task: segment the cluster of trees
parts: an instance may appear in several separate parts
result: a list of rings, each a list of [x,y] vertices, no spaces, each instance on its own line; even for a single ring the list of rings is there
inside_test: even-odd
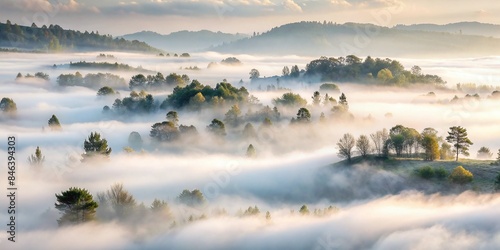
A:
[[[166,121],[155,123],[152,127],[150,132],[150,136],[154,139],[159,142],[170,142],[178,139],[181,137],[193,137],[198,135],[198,132],[195,126],[191,125],[190,126],[182,125],[178,125],[179,120],[177,111],[169,111],[166,115]]]
[[[129,88],[132,90],[155,90],[162,89],[166,87],[184,86],[189,83],[190,79],[187,75],[183,74],[184,75],[179,75],[175,73],[171,73],[166,77],[161,73],[158,72],[156,75],[147,75],[139,74],[132,77],[129,82]]]
[[[13,47],[27,49],[34,49],[47,50],[55,52],[63,50],[87,50],[91,49],[98,50],[116,50],[150,52],[159,52],[159,50],[150,46],[146,43],[135,40],[129,41],[122,38],[114,38],[110,35],[101,35],[97,32],[83,32],[64,29],[58,25],[52,25],[48,26],[44,25],[40,28],[34,23],[30,26],[21,26],[17,24],[12,24],[8,19],[6,23],[0,23],[0,47]]]
[[[91,62],[81,61],[79,62],[70,62],[69,66],[70,68],[79,69],[97,69],[104,70],[125,71],[139,71],[148,72],[150,71],[144,69],[140,66],[136,68],[126,64],[115,62],[116,63],[102,62]]]
[[[43,72],[38,72],[33,75],[32,75],[28,73],[24,76],[19,72],[16,77],[16,81],[17,80],[24,78],[36,78],[41,79],[47,81],[51,80],[50,79],[49,75]]]
[[[338,81],[342,82],[349,81],[362,81],[375,82],[385,84],[402,85],[418,83],[431,84],[442,84],[446,83],[438,76],[434,75],[423,75],[419,66],[415,66],[410,70],[406,70],[401,63],[395,60],[378,58],[374,59],[369,56],[363,61],[363,60],[353,55],[348,56],[336,58],[332,57],[328,58],[324,57],[314,60],[307,64],[304,77],[313,79],[318,78],[322,81]]]
[[[111,109],[108,105],[103,107],[103,113],[113,113],[118,115],[133,114],[141,114],[154,112],[158,108],[158,103],[154,101],[153,96],[142,90],[138,93],[135,91],[131,91],[129,97],[126,97],[121,100],[119,98],[115,99]]]
[[[242,62],[238,59],[235,57],[230,57],[223,59],[221,62],[222,65],[224,65],[237,66],[242,65]]]
[[[233,103],[246,103],[249,99],[249,93],[246,88],[243,87],[237,88],[226,82],[219,83],[213,88],[207,85],[203,85],[195,79],[190,84],[184,87],[180,86],[176,86],[173,91],[161,105],[160,108],[165,109],[168,107],[179,108],[183,108],[187,107],[196,110],[200,110],[204,105],[209,104],[216,106]]]
[[[0,102],[0,111],[1,111],[6,114],[15,114],[17,111],[17,106],[13,99],[5,97],[3,97]]]
[[[388,131],[384,129],[375,133],[370,135],[373,144],[370,143],[367,136],[362,135],[356,140],[352,134],[344,134],[337,144],[339,151],[339,156],[350,160],[353,155],[355,146],[361,156],[366,156],[374,151],[379,156],[388,157],[390,153],[394,153],[396,157],[420,157],[425,160],[432,161],[439,159],[445,160],[453,158],[452,151],[456,156],[456,162],[460,153],[468,157],[469,146],[473,144],[468,137],[466,129],[462,127],[458,126],[451,127],[446,138],[446,143],[442,138],[437,136],[437,131],[432,128],[426,128],[420,133],[414,129],[400,125],[396,125]],[[441,148],[439,144],[441,141]]]
[[[461,166],[454,168],[450,174],[442,167],[438,168],[433,168],[429,166],[425,166],[420,168],[415,171],[417,175],[421,178],[429,180],[433,178],[437,178],[439,180],[444,180],[448,178],[450,182],[463,185],[472,181],[474,176],[470,171],[466,169]]]
[[[74,74],[62,74],[57,77],[57,81],[58,85],[63,86],[79,86],[86,87],[94,89],[98,89],[107,86],[118,88],[122,88],[126,87],[126,83],[124,79],[120,76],[108,73],[99,73],[95,74],[91,73],[85,75],[85,77],[78,71]]]

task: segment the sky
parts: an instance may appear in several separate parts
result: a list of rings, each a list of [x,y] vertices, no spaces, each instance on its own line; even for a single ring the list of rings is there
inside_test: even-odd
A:
[[[370,23],[386,26],[392,26],[398,24],[431,23],[443,24],[462,21],[473,21],[500,24],[500,1],[484,0],[421,0],[417,1],[413,0],[105,0],[0,0],[0,22],[10,21],[22,25],[30,25],[34,22],[38,25],[58,24],[64,28],[80,30],[98,31],[102,34],[117,36],[145,30],[149,30],[164,34],[181,30],[198,30],[205,29],[215,31],[250,34],[254,32],[263,32],[286,23],[301,21],[330,21],[339,23],[352,22]]]

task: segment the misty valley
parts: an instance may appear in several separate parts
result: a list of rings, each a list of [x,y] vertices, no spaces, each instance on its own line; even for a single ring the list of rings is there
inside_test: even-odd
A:
[[[9,22],[0,24],[0,126],[2,174],[0,183],[6,194],[0,200],[2,224],[1,249],[500,249],[500,243],[500,148],[500,56],[494,54],[470,56],[471,51],[458,54],[471,57],[424,56],[418,51],[410,55],[397,46],[380,49],[380,41],[374,39],[375,46],[356,54],[343,54],[330,45],[317,49],[302,37],[288,48],[272,42],[283,38],[305,25],[308,33],[323,32],[342,42],[350,40],[351,31],[365,25],[310,22],[290,24],[254,35],[201,32],[181,32],[163,35],[145,31],[120,37],[62,29],[59,25],[21,26]],[[381,39],[420,36],[429,38],[420,51],[457,35],[421,30],[415,25],[381,29]],[[446,53],[453,53],[470,40],[492,45],[498,40],[474,34]],[[308,48],[294,54],[286,49],[296,50],[301,42]],[[187,41],[197,35],[208,40]]]

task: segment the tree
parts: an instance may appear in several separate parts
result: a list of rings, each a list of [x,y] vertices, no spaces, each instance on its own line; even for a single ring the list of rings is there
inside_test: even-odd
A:
[[[244,138],[247,139],[255,138],[257,137],[257,133],[254,127],[251,123],[247,123],[244,128],[242,133]]]
[[[318,106],[319,106],[322,100],[321,101],[321,96],[319,92],[320,91],[315,91],[312,97],[313,103],[313,105]]]
[[[267,210],[266,215],[265,217],[267,221],[270,221],[271,219],[271,215],[269,211],[268,212]]]
[[[206,100],[202,93],[200,92],[199,92],[193,96],[189,100],[189,104],[192,109],[196,110],[200,110],[203,104]]]
[[[250,158],[255,158],[256,156],[256,151],[253,145],[251,144],[250,144],[247,149],[246,154],[247,157]]]
[[[473,175],[472,173],[461,166],[457,166],[452,172],[449,177],[451,182],[458,184],[465,184],[472,181],[473,179]]]
[[[302,215],[306,215],[310,214],[310,212],[307,206],[307,204],[306,206],[305,204],[301,206],[299,210],[299,213]]]
[[[352,150],[355,145],[355,140],[354,136],[348,133],[346,134],[344,134],[337,144],[337,146],[339,150],[338,155],[343,158],[347,158],[348,161],[351,161],[352,151]]]
[[[4,97],[0,102],[0,110],[5,113],[12,114],[16,113],[17,109],[17,105],[16,104],[12,99]]]
[[[108,147],[108,145],[107,140],[103,138],[101,140],[101,136],[99,133],[95,132],[91,132],[90,136],[84,142],[84,154],[82,154],[83,160],[82,159],[83,162],[91,159],[103,159],[101,158],[107,159],[112,151],[112,149]]]
[[[239,125],[239,118],[241,114],[241,111],[238,105],[236,104],[232,106],[231,107],[225,115],[224,121],[225,123],[231,125],[229,126],[235,127]]]
[[[35,169],[37,170],[41,169],[45,160],[45,157],[43,156],[41,151],[38,145],[35,151],[35,154],[28,157],[28,161],[31,166]]]
[[[151,205],[150,206],[151,211],[156,214],[161,214],[167,217],[170,217],[171,215],[170,209],[167,202],[155,198]]]
[[[453,158],[453,154],[451,150],[451,145],[445,142],[444,141],[441,145],[440,154],[440,159],[443,160],[448,160]]]
[[[440,156],[439,145],[436,137],[431,135],[425,135],[422,140],[422,145],[424,149],[425,153],[425,160],[432,161],[437,160]]]
[[[497,155],[496,161],[496,165],[500,165],[500,150],[499,148]]]
[[[87,222],[93,220],[95,215],[95,210],[99,205],[93,200],[93,196],[85,189],[73,187],[68,190],[60,193],[62,194],[55,194],[57,201],[55,204],[55,208],[59,210],[63,215],[58,221],[59,225],[66,225],[77,224]]]
[[[62,129],[62,127],[58,119],[55,115],[52,115],[50,119],[48,120],[48,124],[49,128],[53,131],[58,131]]]
[[[401,157],[405,144],[405,132],[407,128],[401,125],[397,125],[390,129],[390,133],[389,133],[391,141],[392,146],[396,152],[397,157]]]
[[[285,77],[289,76],[290,74],[290,68],[289,70],[288,66],[284,66],[284,67],[282,71],[282,76]]]
[[[134,198],[128,191],[124,189],[123,184],[117,183],[110,187],[110,189],[106,191],[106,200],[108,204],[110,204],[112,208],[116,214],[118,218],[123,218],[128,215],[132,213],[136,206],[136,202]]]
[[[150,132],[150,136],[158,141],[163,142],[167,142],[177,140],[180,134],[179,130],[173,122],[169,121],[165,121],[160,123],[155,123],[152,127]]]
[[[298,111],[296,119],[296,122],[301,123],[309,123],[311,118],[311,115],[308,109],[304,108],[300,108]]]
[[[304,99],[298,94],[295,94],[290,92],[288,93],[284,93],[281,98],[276,98],[272,100],[272,103],[277,106],[279,105],[283,106],[296,107],[302,107],[306,105],[307,101]]]
[[[384,129],[375,133],[370,135],[371,138],[374,144],[375,150],[378,154],[380,156],[382,156],[383,152],[384,143],[389,139],[389,135],[387,129],[384,128]]]
[[[381,70],[377,73],[377,79],[378,79],[383,82],[386,83],[393,79],[394,78],[391,71],[389,69],[385,68]]]
[[[217,119],[213,119],[210,125],[207,126],[208,131],[217,136],[221,137],[226,136],[225,126],[223,122]]]
[[[370,142],[367,136],[363,135],[361,135],[356,142],[356,147],[362,157],[366,157],[371,151],[371,147]]]
[[[133,148],[137,150],[138,149],[142,148],[143,144],[143,141],[141,136],[138,132],[134,131],[130,133],[128,139],[128,144]]]
[[[178,126],[179,119],[178,118],[178,113],[175,111],[169,111],[166,115],[166,117],[167,121],[171,122],[176,126]]]
[[[195,207],[204,204],[206,201],[201,191],[197,189],[190,191],[186,189],[181,192],[177,199],[180,203],[193,207]]]
[[[293,65],[295,66],[292,66],[290,74],[290,77],[294,78],[298,78],[300,75],[300,71],[297,65]]]
[[[474,145],[471,141],[467,136],[467,131],[465,128],[458,126],[452,126],[454,127],[450,127],[450,132],[449,130],[448,135],[446,138],[447,142],[448,142],[452,144],[454,148],[454,152],[456,153],[456,161],[458,161],[458,158],[459,154],[464,154],[462,155],[468,156],[469,154],[468,150],[470,145]]]
[[[253,69],[248,73],[250,74],[250,78],[252,81],[259,78],[260,77],[260,73],[257,69]]]
[[[492,159],[490,158],[494,155],[493,154],[490,150],[490,149],[486,147],[482,147],[478,150],[477,154],[477,158],[482,159]]]
[[[112,95],[116,94],[116,93],[113,88],[107,86],[103,86],[105,87],[100,88],[97,93],[97,96],[105,96]]]

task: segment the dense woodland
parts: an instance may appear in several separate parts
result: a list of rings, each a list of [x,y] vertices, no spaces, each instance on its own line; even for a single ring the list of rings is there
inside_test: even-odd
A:
[[[161,51],[148,45],[148,44],[136,40],[132,41],[125,40],[124,38],[114,38],[110,35],[101,35],[97,32],[83,32],[71,30],[66,30],[58,25],[43,26],[39,27],[34,23],[30,26],[24,26],[12,23],[8,21],[5,23],[0,23],[0,47],[15,48],[30,50],[44,50],[52,52],[69,51],[85,51],[98,50],[121,51],[132,51],[154,53],[162,52]]]

